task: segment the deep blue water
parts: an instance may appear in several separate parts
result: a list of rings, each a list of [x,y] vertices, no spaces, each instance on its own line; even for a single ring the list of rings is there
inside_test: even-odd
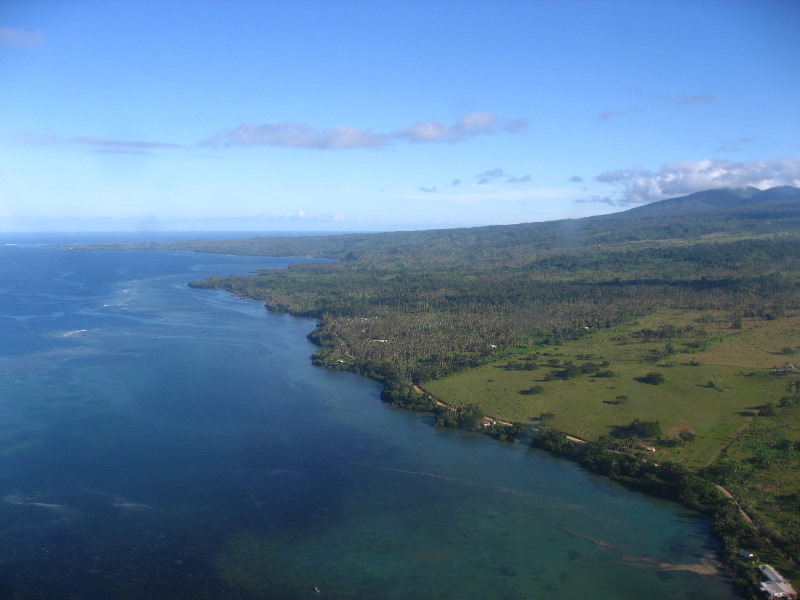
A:
[[[259,303],[220,292],[187,288],[187,281],[211,275],[284,267],[290,260],[173,252],[87,252],[46,247],[37,243],[100,241],[96,236],[40,237],[29,234],[1,237],[0,258],[0,598],[50,600],[376,598],[621,599],[730,598],[733,590],[721,577],[696,574],[680,567],[714,559],[716,548],[704,520],[669,503],[636,494],[546,454],[460,432],[435,430],[427,416],[382,405],[377,383],[348,374],[323,371],[310,365],[312,321],[267,313]]]

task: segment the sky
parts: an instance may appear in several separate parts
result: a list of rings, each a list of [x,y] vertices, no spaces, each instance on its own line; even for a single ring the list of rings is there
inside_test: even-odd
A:
[[[520,223],[589,216],[718,187],[800,185],[800,0],[587,1],[485,0],[299,0],[249,1],[1,0],[0,5],[0,231],[142,231],[205,230],[290,231],[385,231]]]

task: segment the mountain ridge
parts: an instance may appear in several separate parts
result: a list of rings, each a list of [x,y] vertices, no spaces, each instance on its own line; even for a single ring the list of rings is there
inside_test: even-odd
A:
[[[789,186],[779,186],[762,190],[753,187],[737,188],[716,188],[702,191],[683,196],[670,198],[629,209],[620,214],[631,214],[635,215],[660,213],[680,210],[690,213],[731,208],[751,207],[773,202],[783,202],[789,200],[800,200],[800,188]]]
[[[698,240],[715,234],[718,239],[734,236],[756,236],[788,232],[800,236],[800,189],[788,185],[764,190],[753,188],[720,188],[664,200],[614,213],[569,219],[501,225],[372,233],[359,233],[293,237],[267,235],[237,240],[196,240],[167,243],[153,243],[92,245],[93,249],[164,249],[249,255],[317,257],[359,262],[409,260],[416,263],[490,261],[500,264],[521,260],[532,253],[585,249],[636,242],[663,242],[667,240]]]

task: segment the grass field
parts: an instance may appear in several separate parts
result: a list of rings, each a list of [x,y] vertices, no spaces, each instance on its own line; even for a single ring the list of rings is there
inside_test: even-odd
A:
[[[583,439],[595,439],[635,420],[659,422],[666,438],[676,438],[680,432],[693,432],[697,437],[689,444],[659,450],[692,467],[706,466],[750,423],[766,403],[778,404],[796,374],[777,375],[771,371],[794,361],[787,348],[797,352],[800,341],[800,314],[793,313],[778,319],[743,318],[735,329],[732,315],[674,310],[656,314],[621,327],[592,333],[583,339],[472,370],[425,384],[424,388],[449,405],[476,404],[486,414],[503,421],[532,422],[544,413],[553,413],[548,425]],[[598,364],[601,371],[613,371],[613,377],[600,377],[589,373],[567,378],[558,377],[569,363],[575,366]],[[666,377],[663,384],[653,385],[636,380],[654,371]]]

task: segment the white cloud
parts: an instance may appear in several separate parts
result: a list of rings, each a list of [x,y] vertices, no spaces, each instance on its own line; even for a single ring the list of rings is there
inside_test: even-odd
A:
[[[492,133],[496,119],[494,115],[484,112],[470,112],[462,116],[458,121],[455,127],[456,130],[466,135],[475,135]]]
[[[369,148],[381,146],[385,143],[385,136],[377,135],[348,126],[337,126],[326,130],[316,131],[309,125],[302,123],[285,123],[258,125],[246,123],[233,130],[219,133],[203,142],[202,145],[213,146],[253,146],[266,145],[301,148],[324,149]]]
[[[455,141],[454,129],[435,121],[429,120],[416,123],[409,128],[397,134],[398,137],[401,137],[413,142],[426,143],[426,142]]]
[[[247,123],[232,130],[218,133],[200,144],[206,146],[259,146],[264,145],[313,149],[336,149],[377,148],[399,140],[415,143],[449,143],[462,141],[474,136],[495,134],[499,132],[512,133],[521,131],[526,123],[522,120],[503,120],[488,112],[470,112],[463,115],[452,125],[446,125],[434,120],[419,121],[407,128],[390,133],[375,133],[346,125],[340,125],[324,130],[317,130],[307,123],[286,123],[255,125]]]
[[[603,172],[594,178],[597,182],[610,184],[616,187],[616,201],[621,204],[642,204],[716,188],[737,188],[750,186],[763,189],[781,185],[800,186],[800,159],[789,159],[770,161],[758,160],[742,162],[717,159],[707,159],[699,161],[682,161],[666,163],[657,171],[652,171],[640,166]]]
[[[344,222],[348,220],[347,215],[343,213],[328,214],[326,213],[316,213],[302,209],[280,215],[260,215],[254,219],[261,221],[278,221],[283,220],[292,221],[315,222],[323,223],[330,222]]]
[[[4,47],[21,49],[26,48],[35,48],[43,45],[45,41],[45,35],[39,30],[29,31],[2,26],[0,26],[0,47]]]
[[[396,137],[417,143],[444,142],[457,142],[473,136],[493,134],[497,132],[498,127],[509,134],[520,130],[521,126],[509,126],[509,122],[501,121],[493,114],[485,112],[470,112],[461,116],[454,125],[448,126],[433,120],[418,122],[407,129],[395,133]],[[513,123],[522,123],[522,121],[513,121]]]

